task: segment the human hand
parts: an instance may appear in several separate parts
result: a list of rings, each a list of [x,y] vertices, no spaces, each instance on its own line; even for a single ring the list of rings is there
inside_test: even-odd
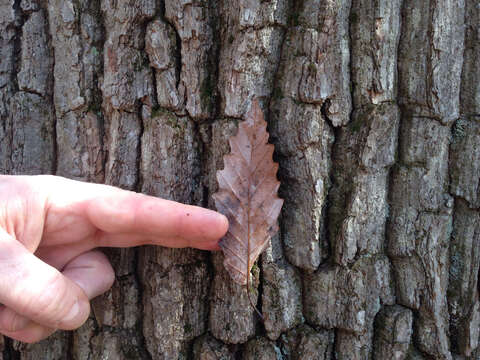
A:
[[[48,336],[57,329],[71,330],[79,327],[86,321],[90,312],[89,300],[107,291],[114,281],[114,272],[105,255],[99,251],[92,250],[98,247],[128,247],[148,244],[179,248],[188,247],[209,250],[219,250],[217,243],[227,230],[229,221],[223,216],[211,210],[160,199],[104,185],[85,183],[54,176],[0,176],[0,305],[0,333],[22,342],[36,342]]]

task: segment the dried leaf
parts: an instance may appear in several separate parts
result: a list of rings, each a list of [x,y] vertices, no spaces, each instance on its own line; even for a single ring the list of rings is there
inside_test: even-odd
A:
[[[234,281],[242,285],[246,285],[251,268],[260,254],[267,246],[271,237],[278,231],[277,219],[284,201],[278,197],[277,193],[280,183],[275,176],[279,165],[272,160],[274,148],[273,144],[268,144],[268,134],[262,111],[257,100],[254,100],[245,120],[239,126],[238,133],[229,139],[231,151],[229,155],[224,156],[224,169],[217,172],[219,191],[213,195],[217,209],[227,217],[230,225],[227,233],[219,244],[225,256],[224,265]]]

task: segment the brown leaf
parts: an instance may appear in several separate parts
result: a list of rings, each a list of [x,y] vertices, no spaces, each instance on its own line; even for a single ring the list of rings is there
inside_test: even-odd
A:
[[[230,225],[227,233],[219,244],[225,256],[224,265],[234,281],[242,285],[247,284],[248,275],[253,265],[260,254],[267,246],[271,237],[278,231],[277,219],[284,201],[278,197],[277,193],[280,183],[275,176],[279,165],[272,160],[274,148],[273,144],[268,144],[268,134],[262,111],[257,100],[254,100],[245,120],[239,126],[238,133],[229,139],[231,151],[229,155],[224,156],[224,169],[217,172],[219,191],[213,195],[217,210],[227,216]]]

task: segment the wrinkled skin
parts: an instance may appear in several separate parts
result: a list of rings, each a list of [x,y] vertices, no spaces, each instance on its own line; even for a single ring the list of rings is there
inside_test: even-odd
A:
[[[179,248],[190,247],[207,250],[218,250],[218,240],[227,232],[228,222],[224,216],[210,210],[156,198],[104,185],[84,183],[54,176],[0,176],[0,304],[0,333],[20,341],[35,342],[47,337],[57,329],[69,330],[77,328],[85,322],[90,312],[89,300],[107,291],[114,281],[114,272],[105,255],[94,248],[103,247],[128,247],[148,244]]]

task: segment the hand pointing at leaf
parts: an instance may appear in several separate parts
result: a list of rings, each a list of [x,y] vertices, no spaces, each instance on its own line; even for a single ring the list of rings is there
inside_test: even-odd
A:
[[[105,255],[93,249],[99,247],[127,247],[148,244],[179,248],[188,247],[209,250],[218,250],[218,240],[227,232],[228,222],[224,216],[213,211],[118,189],[110,186],[85,183],[52,176],[0,176],[0,304],[0,333],[23,342],[36,342],[48,336],[57,329],[75,329],[83,324],[90,312],[89,300],[108,290],[114,281],[114,273]]]

